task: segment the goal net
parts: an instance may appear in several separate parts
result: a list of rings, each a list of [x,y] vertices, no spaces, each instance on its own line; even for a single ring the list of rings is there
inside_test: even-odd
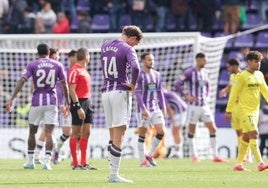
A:
[[[100,99],[100,91],[102,83],[102,75],[100,63],[100,47],[103,42],[110,39],[118,38],[120,34],[83,34],[79,35],[71,34],[69,35],[8,35],[0,36],[0,57],[1,61],[0,66],[0,104],[3,105],[0,109],[0,128],[14,128],[27,127],[27,116],[31,99],[31,93],[30,84],[29,80],[21,93],[17,98],[13,112],[9,114],[4,111],[4,105],[14,89],[14,85],[20,77],[22,71],[27,64],[36,58],[36,48],[39,43],[46,43],[51,47],[60,49],[60,61],[66,66],[68,66],[68,60],[67,53],[72,49],[77,49],[84,46],[90,50],[90,62],[87,67],[92,77],[92,99],[94,111],[94,123],[93,127],[98,128],[106,127]],[[178,77],[189,66],[194,65],[195,61],[194,57],[197,52],[205,52],[208,61],[206,67],[208,69],[211,82],[211,94],[210,107],[214,110],[215,106],[218,80],[218,76],[221,58],[227,39],[225,38],[214,39],[202,37],[199,32],[194,32],[190,33],[144,33],[144,39],[139,45],[135,47],[139,58],[143,52],[148,51],[153,53],[155,57],[155,69],[161,73],[163,78],[163,83],[166,88],[171,89],[171,86]],[[201,129],[197,132],[196,137],[200,155],[207,155],[208,145],[206,137],[208,133],[204,133],[205,129],[200,125]],[[135,112],[136,107],[134,101],[133,106],[133,112],[131,118],[131,127],[137,127]],[[185,144],[184,156],[188,156],[188,150]],[[167,120],[167,127],[170,126],[169,120]]]

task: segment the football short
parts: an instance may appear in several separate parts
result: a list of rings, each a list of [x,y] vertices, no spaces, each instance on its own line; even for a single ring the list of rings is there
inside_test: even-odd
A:
[[[46,106],[33,106],[30,108],[29,115],[29,124],[32,124],[36,126],[40,125],[40,121],[41,122],[45,125],[50,124],[57,126],[58,126],[59,122],[58,121],[58,107],[55,105],[50,105]]]
[[[244,133],[245,133],[258,130],[258,126],[257,128],[259,115],[258,113],[246,114],[248,113],[240,113],[239,119],[242,124],[241,125],[243,134]]]
[[[84,110],[85,114],[85,119],[83,120],[80,119],[77,112],[77,109],[73,108],[72,106],[73,106],[71,102],[71,117],[72,125],[76,126],[80,126],[86,123],[88,123],[92,124],[93,122],[93,109],[91,103],[92,102],[88,99],[79,99],[79,103],[80,103],[82,109]]]
[[[231,123],[231,127],[235,130],[240,130],[242,129],[241,124],[239,118],[239,114],[241,113],[238,113],[238,110],[240,109],[237,108],[236,107],[232,113]]]
[[[187,123],[192,124],[196,124],[200,121],[205,123],[210,122],[214,122],[214,117],[210,108],[206,105],[204,106],[188,105],[187,110]]]
[[[186,122],[187,115],[187,111],[185,111],[178,114],[175,114],[174,117],[174,126],[178,127],[179,126],[185,126]]]
[[[140,113],[137,114],[137,119],[139,128],[140,127],[144,127],[146,128],[150,126],[152,127],[157,124],[160,124],[165,125],[165,120],[163,114],[161,110],[157,110],[159,111],[150,112],[150,118],[146,119],[145,120],[143,116],[142,118],[142,114]]]
[[[129,126],[132,104],[132,95],[130,95],[129,91],[125,91],[115,90],[114,91],[110,91],[108,92],[102,93],[102,102],[104,110],[105,120],[106,124],[108,128],[117,127],[124,125]]]

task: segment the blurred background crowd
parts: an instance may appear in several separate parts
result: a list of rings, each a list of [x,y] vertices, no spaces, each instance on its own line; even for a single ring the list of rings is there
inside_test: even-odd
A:
[[[114,32],[120,32],[123,25],[132,24],[139,25],[144,32],[167,32],[190,31],[196,31],[212,33],[221,32],[225,34],[234,33],[240,30],[247,29],[247,23],[254,22],[254,24],[263,24],[267,22],[266,17],[268,0],[0,0],[0,33],[5,34],[34,33],[38,34],[47,33],[81,33]],[[248,27],[254,27],[254,25],[249,25]]]

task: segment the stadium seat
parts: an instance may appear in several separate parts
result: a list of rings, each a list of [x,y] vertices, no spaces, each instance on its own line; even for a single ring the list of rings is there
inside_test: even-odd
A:
[[[147,24],[146,28],[148,32],[150,32],[154,31],[154,22],[153,18],[151,14],[148,14],[147,20]]]
[[[102,33],[108,32],[110,27],[109,20],[109,16],[106,14],[95,14],[92,19],[92,31],[95,32],[104,32]]]
[[[171,14],[168,14],[167,18],[166,29],[168,31],[175,31],[176,27],[175,18],[173,15],[174,14],[169,13]]]
[[[234,47],[239,48],[243,47],[247,47],[251,48],[254,47],[254,39],[253,34],[249,34],[245,35],[242,35],[235,38],[234,43]]]
[[[227,69],[223,69],[220,73],[219,78],[219,83],[218,81],[219,85],[225,86],[228,85],[229,81],[229,78],[230,74],[228,70]]]
[[[78,0],[77,3],[77,8],[76,6],[77,10],[78,11],[90,11],[90,0]]]
[[[205,37],[212,37],[212,34],[209,32],[201,32],[201,35]]]
[[[256,13],[248,13],[247,15],[247,19],[246,23],[241,26],[241,29],[245,30],[257,27],[261,25],[262,23],[261,17]]]
[[[218,110],[216,110],[215,113],[215,122],[217,126],[218,127],[222,127],[229,128],[230,126],[230,122],[227,122],[224,117],[225,113],[224,111],[222,112]]]
[[[126,14],[122,16],[121,21],[121,27],[123,27],[127,25],[131,25],[132,24],[132,20],[130,15],[128,14]]]
[[[268,48],[268,32],[261,32],[257,34],[257,36],[255,46],[257,48]]]
[[[73,33],[77,33],[77,32],[79,25],[79,19],[78,21],[77,17],[73,20],[72,20],[70,28],[71,28],[71,32]]]
[[[241,56],[239,51],[230,51],[228,54],[228,59],[234,58],[238,58],[239,59],[240,58],[239,55]]]

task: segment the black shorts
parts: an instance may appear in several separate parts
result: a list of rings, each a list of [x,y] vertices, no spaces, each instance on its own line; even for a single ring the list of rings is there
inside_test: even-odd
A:
[[[72,120],[72,125],[76,125],[80,126],[84,124],[84,123],[88,123],[92,124],[93,122],[93,111],[91,101],[88,99],[79,99],[80,104],[82,109],[84,110],[85,114],[86,117],[85,117],[84,121],[80,119],[79,118],[78,114],[76,109],[72,107],[73,102],[71,102],[71,108],[70,112],[71,110]]]

